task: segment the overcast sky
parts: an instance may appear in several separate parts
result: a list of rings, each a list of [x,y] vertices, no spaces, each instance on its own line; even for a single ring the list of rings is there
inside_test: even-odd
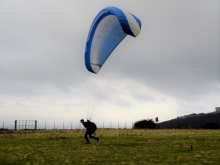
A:
[[[143,0],[90,0],[41,0],[37,1],[15,0],[6,1],[0,0],[0,121],[33,120],[52,122],[77,122],[82,118],[93,117],[94,122],[134,122],[141,119],[154,118],[158,116],[160,121],[168,120],[176,117],[193,113],[206,113],[214,111],[216,107],[220,107],[220,86],[219,19],[219,0]],[[137,38],[128,37],[117,47],[100,72],[96,75],[87,71],[84,62],[85,45],[91,24],[98,12],[108,6],[114,6],[130,12],[139,18],[142,22],[141,31]]]

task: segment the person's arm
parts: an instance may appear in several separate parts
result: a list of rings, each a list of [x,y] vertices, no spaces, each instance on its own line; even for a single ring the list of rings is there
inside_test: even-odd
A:
[[[83,124],[86,129],[88,128],[88,123],[86,122],[81,123]]]

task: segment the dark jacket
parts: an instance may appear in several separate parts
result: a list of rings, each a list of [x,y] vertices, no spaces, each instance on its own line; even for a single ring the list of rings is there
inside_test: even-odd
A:
[[[86,121],[88,122],[84,122],[82,123],[87,130],[88,132],[93,133],[95,132],[97,128],[95,124],[96,123],[94,123],[89,120]]]

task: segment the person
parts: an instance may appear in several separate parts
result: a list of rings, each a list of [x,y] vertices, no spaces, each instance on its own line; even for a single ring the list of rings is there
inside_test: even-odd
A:
[[[97,127],[96,127],[95,123],[94,123],[89,120],[86,121],[88,122],[84,122],[84,121],[82,118],[80,121],[86,129],[86,132],[84,136],[86,140],[86,144],[89,144],[90,143],[87,136],[89,135],[90,138],[97,140],[98,143],[99,139],[100,138],[92,136],[92,134],[96,131]]]

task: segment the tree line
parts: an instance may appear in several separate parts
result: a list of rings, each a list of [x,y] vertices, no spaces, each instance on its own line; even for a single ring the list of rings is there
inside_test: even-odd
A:
[[[152,119],[146,119],[134,122],[133,129],[145,129],[164,128],[169,128],[186,129],[190,128],[199,129],[219,129],[220,127],[220,113],[214,113],[210,114],[203,114],[199,116],[190,116],[183,118],[178,118],[162,122],[156,124],[154,120]]]
[[[213,113],[211,114],[203,114],[199,116],[195,116],[183,118],[178,118],[163,122],[158,123],[157,126],[159,128],[194,128],[198,129],[202,128],[207,129],[219,129],[220,127],[220,113]]]

